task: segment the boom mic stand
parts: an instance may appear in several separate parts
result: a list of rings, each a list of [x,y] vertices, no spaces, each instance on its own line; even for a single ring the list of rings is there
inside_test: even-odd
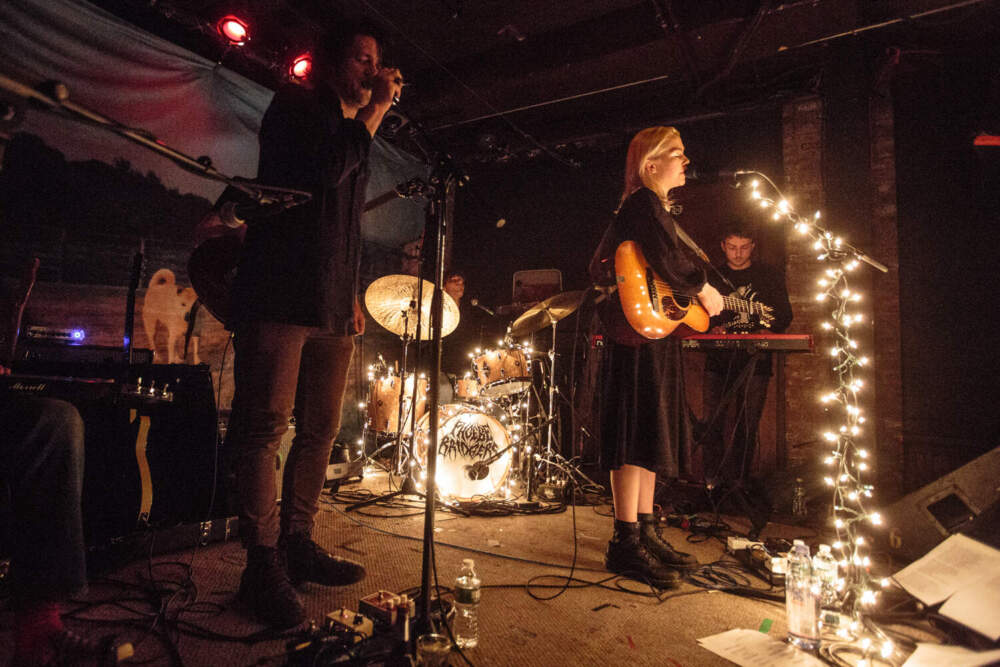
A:
[[[436,229],[434,275],[434,288],[431,305],[431,380],[429,388],[428,409],[430,416],[428,426],[427,471],[421,581],[421,601],[417,610],[416,625],[418,633],[425,633],[431,629],[431,580],[434,551],[434,514],[436,490],[436,463],[439,425],[438,414],[440,399],[440,385],[436,380],[441,372],[442,307],[444,276],[444,263],[447,247],[447,241],[454,210],[454,200],[456,188],[469,179],[448,155],[444,155],[438,158],[430,179],[433,190],[428,200],[427,215],[427,224],[433,223]]]
[[[436,463],[438,440],[438,411],[440,403],[440,384],[437,380],[441,370],[444,269],[448,237],[453,219],[455,191],[470,179],[450,155],[432,150],[426,131],[415,121],[408,119],[409,137],[429,162],[434,164],[429,181],[425,227],[432,224],[435,230],[434,288],[431,305],[431,363],[427,409],[430,415],[428,422],[427,477],[425,493],[425,514],[423,543],[420,604],[417,609],[415,626],[418,634],[425,633],[431,629],[431,578],[433,565],[434,515],[436,488]]]

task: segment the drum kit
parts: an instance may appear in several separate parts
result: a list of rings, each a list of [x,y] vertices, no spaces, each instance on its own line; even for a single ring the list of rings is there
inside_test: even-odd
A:
[[[533,488],[548,479],[547,463],[559,457],[553,438],[555,416],[555,325],[580,307],[585,291],[560,293],[529,308],[507,327],[507,334],[494,348],[471,351],[468,371],[451,381],[455,402],[438,406],[438,440],[435,482],[441,498],[462,502],[490,498],[532,500]],[[418,491],[426,478],[429,415],[427,401],[429,378],[407,368],[409,342],[429,339],[426,324],[429,320],[432,284],[407,275],[389,275],[374,281],[365,293],[365,305],[377,323],[401,339],[402,368],[387,365],[381,357],[368,369],[365,435],[383,443],[375,453],[394,447],[390,472],[405,477]],[[515,343],[551,325],[553,331],[552,348],[547,356],[533,357],[534,349],[526,343]],[[444,293],[442,337],[452,333],[460,322],[457,303]],[[548,428],[544,442],[541,432]]]

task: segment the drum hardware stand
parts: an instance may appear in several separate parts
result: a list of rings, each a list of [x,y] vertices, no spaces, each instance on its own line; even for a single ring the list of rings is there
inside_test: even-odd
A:
[[[403,448],[403,434],[402,429],[404,420],[403,411],[406,389],[408,347],[411,339],[408,330],[408,312],[416,307],[417,301],[410,300],[409,309],[401,311],[404,323],[404,332],[400,337],[403,345],[402,358],[402,365],[398,375],[400,386],[398,395],[395,473],[404,477],[399,489],[391,492],[346,506],[346,512],[358,509],[403,495],[424,496],[417,488],[412,473],[413,468],[412,463],[416,436],[415,425],[411,419],[411,445],[405,458],[402,456]],[[415,417],[419,382],[415,371],[409,415]],[[420,309],[418,309],[418,327]]]
[[[403,348],[402,353],[402,365],[398,375],[400,383],[397,414],[396,461],[396,473],[408,475],[409,471],[401,471],[403,463],[402,448],[403,435],[402,428],[404,419],[403,412],[406,388],[408,347],[410,342],[410,337],[408,331],[408,310],[403,310],[402,314],[404,325],[404,332],[401,338]],[[419,383],[415,371],[413,377],[413,389],[411,395],[410,414],[415,416]],[[413,444],[412,440],[414,432],[411,427],[411,447],[406,460],[408,464],[412,459]],[[415,307],[415,301],[411,300],[409,305],[410,309]]]

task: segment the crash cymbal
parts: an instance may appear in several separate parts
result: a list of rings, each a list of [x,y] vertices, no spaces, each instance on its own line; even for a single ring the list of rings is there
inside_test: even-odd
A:
[[[400,336],[416,337],[417,315],[416,303],[418,287],[418,278],[410,275],[390,275],[379,278],[370,284],[365,293],[365,304],[369,312],[378,323],[389,331]],[[453,298],[442,291],[442,336],[448,336],[459,324],[459,309]],[[431,304],[434,286],[431,282],[423,280],[423,292],[421,304],[421,340],[430,340]]]
[[[511,326],[510,334],[515,337],[525,336],[540,330],[570,315],[579,307],[588,290],[578,290],[557,294],[537,304],[522,314]]]

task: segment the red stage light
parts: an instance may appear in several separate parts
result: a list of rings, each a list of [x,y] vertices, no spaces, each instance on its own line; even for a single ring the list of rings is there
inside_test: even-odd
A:
[[[312,55],[308,52],[297,57],[293,60],[289,70],[290,76],[296,79],[307,79],[312,69]]]
[[[218,32],[233,45],[239,46],[244,44],[249,38],[248,24],[244,21],[236,16],[232,15],[227,15],[219,20],[216,26]]]

